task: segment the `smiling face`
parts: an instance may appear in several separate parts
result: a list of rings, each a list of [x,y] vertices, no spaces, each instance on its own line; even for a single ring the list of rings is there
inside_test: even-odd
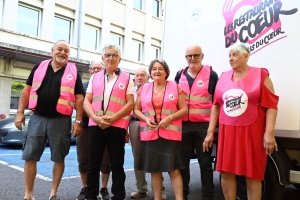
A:
[[[247,66],[248,56],[248,54],[244,53],[240,52],[242,51],[232,49],[231,51],[230,49],[229,56],[229,62],[232,68],[236,70],[244,67]]]
[[[152,67],[151,72],[151,78],[155,81],[165,81],[168,74],[166,72],[162,64],[158,62],[155,62]]]
[[[54,66],[57,66],[62,67],[68,62],[70,55],[70,47],[68,43],[64,41],[59,41],[55,43],[55,44],[52,48],[51,53],[52,51],[52,58]]]

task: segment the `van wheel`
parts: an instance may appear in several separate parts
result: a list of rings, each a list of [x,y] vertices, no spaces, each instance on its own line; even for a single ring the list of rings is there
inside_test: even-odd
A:
[[[282,200],[285,192],[285,186],[280,184],[277,171],[272,161],[268,158],[264,180],[262,182],[262,200],[271,200],[269,199],[276,200]],[[237,199],[242,200],[246,200],[247,198],[247,191],[245,177],[241,176],[236,176],[237,184]]]

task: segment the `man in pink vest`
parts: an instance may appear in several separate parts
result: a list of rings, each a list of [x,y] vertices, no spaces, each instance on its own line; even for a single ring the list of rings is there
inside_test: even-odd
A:
[[[85,197],[87,189],[87,170],[89,161],[88,156],[89,158],[88,151],[88,123],[89,119],[88,117],[84,115],[82,119],[82,132],[78,138],[76,139],[77,157],[78,163],[78,167],[80,174],[82,184],[82,188],[78,196],[77,195],[77,200],[85,200]],[[102,162],[100,169],[101,173],[101,186],[100,193],[102,200],[108,200],[111,198],[108,191],[107,186],[110,174],[111,169],[110,165],[110,161],[107,148],[106,147],[104,154]],[[105,69],[105,67],[102,61],[95,61],[90,65],[89,70],[90,75],[101,71]],[[89,81],[83,83],[84,94],[86,92],[89,83]]]
[[[111,163],[112,177],[112,187],[111,191],[113,194],[112,200],[124,200],[126,195],[125,188],[125,180],[126,176],[123,168],[124,162],[124,156],[125,152],[124,148],[125,144],[125,137],[129,123],[130,118],[130,114],[134,106],[134,98],[133,81],[128,73],[121,71],[118,67],[121,60],[121,52],[119,46],[112,44],[106,44],[102,51],[102,59],[106,69],[93,75],[90,79],[84,103],[84,109],[89,118],[89,127],[88,131],[89,135],[89,162],[87,174],[87,187],[86,200],[96,200],[99,192],[99,171],[106,145],[107,146]]]
[[[183,117],[182,128],[182,147],[184,154],[184,160],[186,168],[180,170],[182,175],[185,200],[188,199],[189,190],[190,172],[189,167],[190,159],[194,149],[196,149],[198,161],[201,170],[202,192],[202,200],[213,200],[214,194],[213,174],[211,152],[212,154],[212,148],[207,152],[203,152],[202,144],[206,136],[209,123],[210,113],[212,105],[215,88],[218,79],[218,75],[212,70],[210,66],[202,65],[202,62],[204,55],[200,46],[196,45],[192,45],[187,48],[185,58],[189,66],[177,72],[175,80],[182,88],[186,95],[186,103],[188,107],[188,114]]]
[[[57,190],[64,171],[64,160],[69,152],[71,141],[71,132],[74,132],[73,137],[77,137],[82,131],[81,123],[83,110],[83,90],[81,78],[74,63],[69,63],[70,49],[69,45],[66,41],[58,40],[51,49],[52,55],[52,59],[43,61],[35,65],[26,81],[26,85],[23,90],[20,97],[17,114],[15,121],[16,126],[20,131],[25,123],[24,108],[29,102],[29,108],[35,112],[31,117],[28,125],[28,129],[23,146],[22,159],[25,160],[24,172],[25,180],[25,193],[24,200],[30,200],[34,199],[33,191],[35,178],[37,171],[37,161],[39,161],[45,148],[47,142],[49,143],[51,154],[51,159],[54,163],[53,168],[53,176],[52,187],[49,200],[57,200],[61,199],[57,195]],[[74,108],[76,108],[76,122],[71,126],[71,118]]]

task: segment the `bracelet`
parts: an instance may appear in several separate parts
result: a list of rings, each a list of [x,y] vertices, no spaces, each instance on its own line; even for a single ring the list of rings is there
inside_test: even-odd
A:
[[[170,114],[169,116],[172,121],[173,119],[171,115]]]

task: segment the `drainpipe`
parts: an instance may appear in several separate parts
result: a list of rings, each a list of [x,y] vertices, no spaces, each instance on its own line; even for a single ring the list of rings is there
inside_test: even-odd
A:
[[[78,28],[78,33],[77,48],[77,58],[81,59],[80,58],[81,44],[81,34],[82,30],[81,32],[82,24],[82,14],[83,16],[82,7],[82,1],[84,0],[80,0],[79,3],[79,13]]]

